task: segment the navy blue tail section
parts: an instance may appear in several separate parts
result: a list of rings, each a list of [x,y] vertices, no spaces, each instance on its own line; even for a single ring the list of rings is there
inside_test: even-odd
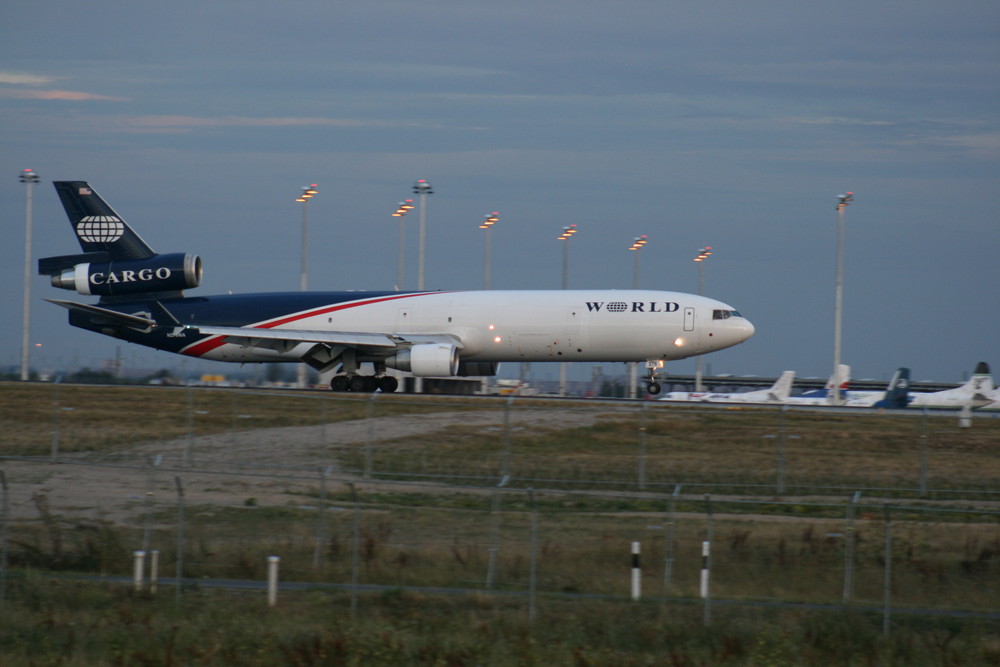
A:
[[[202,270],[200,258],[190,253],[156,254],[135,232],[85,181],[55,181],[54,185],[72,226],[83,253],[38,259],[39,274],[50,276],[52,286],[86,295],[101,296],[101,304],[141,299],[156,299],[182,296],[182,290],[199,286]],[[78,313],[80,308],[65,306]]]
[[[910,370],[909,368],[901,367],[897,371],[889,385],[882,400],[875,404],[877,407],[890,408],[905,408],[909,401],[908,395]]]
[[[55,181],[54,185],[84,253],[101,253],[111,260],[137,260],[151,258],[155,253],[96,192],[84,181]]]

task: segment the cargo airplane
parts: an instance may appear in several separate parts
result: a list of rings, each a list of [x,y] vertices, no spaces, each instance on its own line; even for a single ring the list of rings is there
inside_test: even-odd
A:
[[[69,310],[69,324],[133,343],[197,358],[230,362],[303,362],[322,373],[338,372],[330,381],[333,391],[396,391],[399,381],[385,373],[388,367],[423,377],[478,376],[495,375],[500,362],[647,362],[649,394],[659,393],[656,373],[663,363],[724,349],[743,342],[754,334],[754,326],[729,304],[686,293],[646,290],[293,292],[185,297],[183,290],[198,287],[202,276],[202,259],[191,253],[157,254],[85,181],[58,181],[54,183],[83,253],[39,259],[39,273],[50,276],[52,286],[99,298],[96,304],[50,299]]]

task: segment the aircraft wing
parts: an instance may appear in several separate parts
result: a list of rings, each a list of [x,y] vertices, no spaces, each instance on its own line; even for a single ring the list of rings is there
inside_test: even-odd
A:
[[[231,340],[236,339],[246,340],[252,346],[254,341],[309,342],[320,343],[333,346],[343,346],[353,348],[380,348],[386,351],[422,343],[441,343],[454,346],[460,350],[464,347],[458,337],[451,334],[402,334],[303,330],[280,328],[256,328],[188,325],[184,328],[204,334],[225,336]]]

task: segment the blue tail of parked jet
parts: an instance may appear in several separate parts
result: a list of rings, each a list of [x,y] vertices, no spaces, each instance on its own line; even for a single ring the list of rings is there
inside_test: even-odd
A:
[[[202,271],[201,260],[196,255],[182,253],[156,254],[103,199],[85,181],[56,181],[54,185],[73,228],[83,253],[39,259],[39,274],[49,275],[53,286],[87,295],[100,295],[102,302],[112,301],[119,297],[133,298],[137,295],[156,297],[180,295],[183,289],[195,287],[200,283]]]
[[[896,409],[897,408],[905,408],[910,400],[908,399],[910,368],[902,367],[897,370],[889,384],[883,398],[874,405],[876,407]]]

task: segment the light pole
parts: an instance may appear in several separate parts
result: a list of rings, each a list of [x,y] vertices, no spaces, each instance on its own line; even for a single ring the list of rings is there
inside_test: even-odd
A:
[[[29,378],[29,347],[30,325],[30,297],[32,272],[31,271],[32,228],[33,208],[33,187],[41,178],[30,168],[22,171],[19,176],[20,182],[26,184],[26,211],[25,234],[24,273],[23,317],[20,380],[26,382]]]
[[[562,289],[568,289],[568,283],[569,239],[578,231],[577,227],[574,223],[573,225],[564,226],[561,234],[556,239],[566,242],[563,247],[562,276]]]
[[[400,291],[403,289],[404,279],[405,233],[405,214],[414,207],[412,198],[405,201],[400,202],[396,210],[391,216],[399,218],[399,238],[396,291]]]
[[[499,221],[499,212],[494,212],[484,216],[484,222],[478,227],[484,230],[484,290],[491,290],[490,276],[491,260],[491,229],[494,224]]]
[[[646,234],[634,239],[632,244],[627,249],[635,252],[635,258],[633,276],[633,289],[639,289],[640,277],[640,251],[648,242]]]
[[[307,252],[308,204],[311,198],[318,194],[317,184],[302,187],[302,193],[295,201],[303,204],[302,208],[301,257],[300,287],[300,291],[306,291],[307,287]]]
[[[628,248],[629,251],[633,251],[635,258],[633,276],[633,289],[638,290],[640,283],[640,251],[644,245],[648,242],[646,234],[634,238],[633,242]],[[637,393],[636,388],[638,377],[638,363],[633,361],[630,364],[629,398],[634,399]]]
[[[413,192],[419,196],[420,202],[419,238],[418,251],[418,281],[417,290],[425,290],[425,261],[426,239],[426,196],[434,193],[431,184],[424,179],[420,179],[413,185]]]
[[[837,195],[838,203],[836,207],[838,215],[838,226],[836,250],[835,314],[834,333],[834,366],[833,377],[835,378],[833,392],[830,397],[830,404],[835,405],[840,405],[842,401],[840,392],[843,379],[840,375],[842,336],[843,282],[844,253],[845,211],[847,206],[853,199],[853,192]]]
[[[562,272],[562,290],[568,290],[569,241],[577,232],[577,226],[573,224],[564,227],[562,232],[556,239],[564,242],[563,249]],[[559,396],[566,396],[567,376],[567,367],[566,362],[560,362]]]
[[[712,246],[706,246],[699,250],[699,254],[692,260],[698,263],[698,292],[699,296],[704,296],[704,263],[712,253]],[[702,372],[703,358],[700,354],[696,359],[695,386],[695,391],[699,392],[703,391],[702,382]]]
[[[295,201],[302,204],[301,258],[300,285],[300,291],[307,291],[307,240],[308,218],[307,214],[309,201],[318,193],[317,184],[312,184],[309,186],[303,186],[301,194]],[[303,390],[307,384],[308,372],[305,363],[300,363],[297,369],[297,387]]]

